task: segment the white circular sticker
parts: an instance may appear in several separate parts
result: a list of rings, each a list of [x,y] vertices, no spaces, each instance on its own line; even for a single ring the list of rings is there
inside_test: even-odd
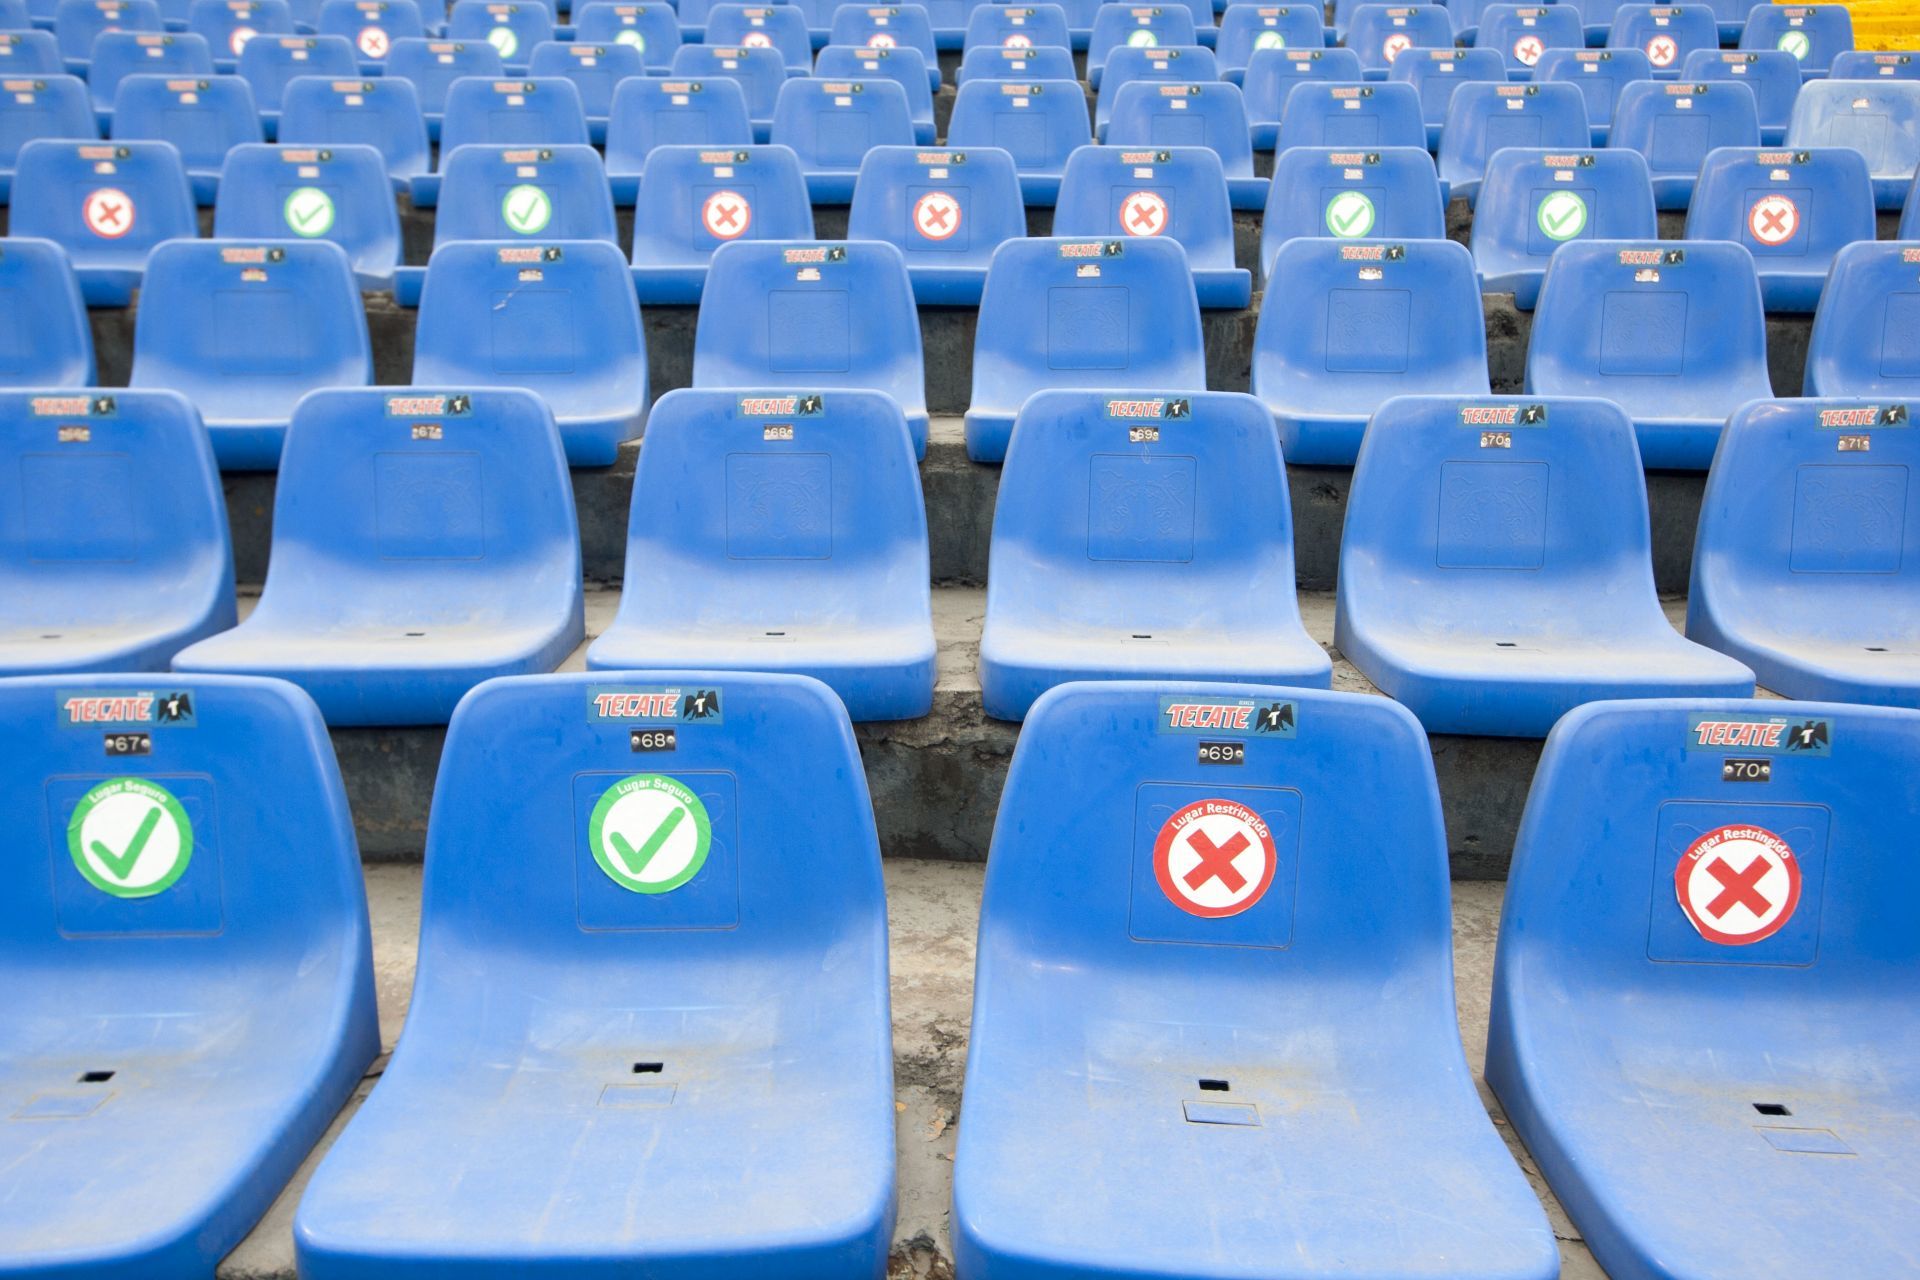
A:
[[[230,32],[228,43],[231,51],[236,57],[242,53],[246,44],[259,33],[253,28],[245,26],[238,26]]]
[[[97,236],[106,239],[119,239],[130,232],[136,219],[134,202],[123,191],[113,188],[99,188],[88,194],[83,203],[83,219],[88,229]]]
[[[604,791],[589,819],[590,852],[606,875],[621,887],[643,895],[667,893],[691,881],[703,867],[711,848],[710,814],[694,791],[665,775],[647,774],[627,777]]]
[[[871,48],[890,49],[897,47],[897,40],[891,33],[883,32],[874,32],[867,41],[867,47]]]
[[[519,39],[509,26],[497,25],[488,30],[486,41],[505,59],[511,58],[516,54],[519,47]]]
[[[1268,824],[1247,807],[1225,799],[1208,799],[1186,806],[1170,817],[1157,836],[1152,860],[1156,879],[1168,899],[1183,911],[1202,918],[1220,918],[1240,914],[1257,904],[1273,882],[1278,855]]]
[[[1377,219],[1377,210],[1372,200],[1364,192],[1349,190],[1336,193],[1328,202],[1325,212],[1325,222],[1330,233],[1337,238],[1353,238],[1366,236],[1372,231]]]
[[[357,38],[357,45],[362,54],[371,59],[384,59],[387,55],[390,43],[388,35],[381,27],[370,26],[362,29]]]
[[[1518,37],[1513,46],[1513,52],[1517,61],[1527,66],[1535,65],[1544,52],[1544,43],[1537,34],[1528,33]]]
[[[913,220],[916,231],[925,239],[943,242],[956,234],[961,222],[961,207],[954,197],[943,191],[930,191],[920,197],[913,206]]]
[[[1384,60],[1389,63],[1394,62],[1400,54],[1411,48],[1413,44],[1411,37],[1404,33],[1396,32],[1385,39],[1382,45],[1382,52]]]
[[[1645,52],[1653,66],[1663,68],[1671,66],[1677,59],[1679,50],[1677,42],[1670,36],[1662,34],[1653,36],[1645,45]]]
[[[644,52],[645,48],[645,39],[641,32],[633,28],[624,28],[615,36],[615,43],[633,47]]]
[[[1130,236],[1150,237],[1160,235],[1166,230],[1169,219],[1169,209],[1165,200],[1153,191],[1137,191],[1125,197],[1120,206],[1119,217],[1123,232]]]
[[[1589,216],[1589,208],[1583,196],[1573,191],[1553,191],[1543,197],[1537,209],[1536,220],[1541,232],[1556,243],[1569,240],[1579,235],[1586,227]]]
[[[703,203],[701,213],[702,225],[711,236],[723,240],[734,240],[745,234],[751,223],[751,207],[747,199],[739,193],[729,190],[712,193]]]
[[[1006,36],[1002,43],[1004,48],[1025,49],[1031,48],[1033,42],[1029,36],[1019,33],[1014,33]]]
[[[1153,31],[1146,29],[1136,29],[1129,34],[1127,44],[1131,47],[1157,47],[1160,43],[1158,37]]]
[[[1805,60],[1811,52],[1811,43],[1807,33],[1798,29],[1790,29],[1781,35],[1775,45],[1778,49],[1789,53],[1798,60]]]
[[[122,777],[99,783],[82,796],[68,820],[68,851],[78,871],[93,886],[115,897],[132,899],[156,896],[177,882],[189,866],[194,844],[191,824],[177,798],[164,787],[143,779]]]
[[[319,188],[304,185],[291,192],[283,203],[283,217],[289,229],[302,238],[315,238],[323,236],[333,227],[336,216],[335,206],[330,194]]]
[[[1256,38],[1253,46],[1255,50],[1276,49],[1282,49],[1286,47],[1284,36],[1278,31],[1269,29],[1261,32]]]
[[[1799,229],[1799,216],[1796,204],[1784,194],[1769,194],[1755,202],[1749,212],[1748,225],[1753,238],[1762,245],[1772,247],[1781,245],[1791,240]]]
[[[747,34],[741,41],[741,46],[748,48],[772,48],[772,39],[764,31],[755,31]]]
[[[1677,863],[1675,875],[1677,901],[1696,930],[1709,941],[1728,946],[1751,945],[1774,935],[1791,920],[1803,889],[1801,870],[1790,846],[1775,833],[1756,826],[1730,824],[1696,838]]]

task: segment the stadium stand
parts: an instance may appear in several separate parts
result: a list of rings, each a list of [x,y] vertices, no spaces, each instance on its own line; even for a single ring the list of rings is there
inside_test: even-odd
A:
[[[1443,5],[1426,3],[1407,5],[1364,3],[1354,7],[1345,36],[1346,47],[1358,53],[1365,76],[1373,80],[1384,79],[1391,65],[1403,53],[1411,49],[1450,48],[1454,43],[1451,18]]]
[[[1014,159],[1026,205],[1048,207],[1055,203],[1066,160],[1072,151],[1093,141],[1083,90],[1077,81],[972,81],[958,86],[946,139],[948,148],[969,150],[990,147],[1006,150]]]
[[[351,44],[344,36],[301,36],[287,37],[261,37],[248,41],[240,53],[237,74],[249,84],[267,141],[275,137],[286,86],[296,78],[312,76],[335,80],[355,79],[362,75]]]
[[[1920,401],[1920,292],[1911,287],[1920,271],[1920,244],[1907,241],[1892,243],[1854,243],[1837,252],[1815,318],[1807,352],[1803,394],[1810,397],[1890,397]]]
[[[63,250],[54,242],[14,237],[0,239],[0,387],[74,388],[92,386],[96,379],[93,337],[79,283]]]
[[[1848,243],[1875,239],[1876,225],[1872,184],[1862,155],[1848,147],[1793,151],[1723,148],[1707,153],[1687,216],[1686,240],[1726,240],[1744,245],[1753,256],[1767,312],[1815,312],[1834,254]]]
[[[1691,199],[1700,167],[1711,150],[1723,147],[1759,147],[1762,143],[1755,94],[1745,83],[1639,81],[1621,85],[1609,138],[1610,147],[1637,150],[1646,160],[1659,210],[1686,210]]]
[[[449,88],[439,149],[442,167],[460,146],[471,144],[544,148],[590,144],[590,133],[578,89],[567,79],[488,80],[464,77]],[[416,207],[435,207],[441,184],[441,173],[415,174],[410,181],[411,199]]]
[[[1476,81],[1505,84],[1509,79],[1503,58],[1493,49],[1415,49],[1395,60],[1388,73],[1389,80],[1413,85],[1420,94],[1421,114],[1427,133],[1427,150],[1438,150],[1449,104],[1457,88],[1463,84]]]
[[[638,47],[616,43],[595,44],[576,41],[545,41],[534,47],[529,60],[529,74],[536,78],[557,78],[570,80],[579,92],[591,139],[596,144],[604,144],[615,91],[620,80],[645,75],[643,59]]]
[[[297,79],[286,85],[276,139],[279,143],[326,147],[350,144],[370,145],[380,151],[396,190],[406,189],[411,182],[430,174],[429,137],[414,84],[404,79],[384,76],[372,79],[328,80],[309,77]]]
[[[729,150],[754,144],[755,132],[741,85],[732,79],[684,80],[647,77],[624,80],[616,87],[605,146],[605,165],[616,204],[632,205],[637,197],[648,155],[659,147],[689,145]]]
[[[556,39],[552,11],[542,3],[501,3],[494,0],[455,0],[448,13],[445,34],[448,39],[459,42],[480,42],[492,45],[500,54],[507,74],[528,74],[531,55],[538,45]]]
[[[887,80],[899,85],[905,95],[916,143],[931,146],[935,138],[933,94],[928,85],[929,76],[938,72],[937,62],[930,67],[915,48],[890,49],[829,45],[816,55],[814,73],[816,79],[843,81],[856,80]]]
[[[1463,198],[1470,208],[1475,204],[1489,158],[1500,149],[1514,147],[1580,151],[1591,138],[1582,92],[1570,85],[1549,83],[1490,84],[1476,83],[1461,86],[1451,99],[1438,150],[1437,169],[1443,192],[1451,198]]]
[[[1123,87],[1116,96],[1104,140],[1111,145],[1133,148],[1162,148],[1180,146],[1203,146],[1216,151],[1222,163],[1232,204],[1235,209],[1259,210],[1264,206],[1270,179],[1254,176],[1250,128],[1240,88],[1219,80],[1168,86],[1137,81]]]
[[[1877,205],[1882,210],[1899,209],[1920,161],[1920,84],[1912,81],[1840,81],[1832,79],[1805,84],[1795,102],[1785,144],[1790,148],[1853,147],[1865,157],[1874,183]]]
[[[75,142],[41,139],[27,143],[19,153],[9,223],[10,234],[58,243],[76,272],[86,304],[99,307],[125,307],[140,284],[149,254],[161,241],[197,235],[195,204],[177,151],[168,142]]]
[[[1156,47],[1122,46],[1111,51],[1096,99],[1094,128],[1096,140],[1103,140],[1114,102],[1125,85],[1138,81],[1161,85],[1210,82],[1220,79],[1213,52],[1197,45]]]
[[[331,726],[444,724],[468,689],[494,676],[552,671],[584,638],[578,531],[566,462],[552,416],[536,394],[520,389],[473,390],[373,387],[316,392],[299,403],[289,430],[275,500],[271,559],[259,604],[239,627],[184,650],[173,660],[176,672],[215,671],[276,676],[304,687]]]
[[[1329,81],[1353,86],[1363,78],[1356,53],[1343,47],[1312,51],[1294,50],[1255,50],[1241,84],[1253,147],[1263,150],[1276,150],[1280,125],[1288,97],[1295,86],[1308,81]],[[1304,140],[1296,145],[1326,145]],[[1417,94],[1414,111],[1418,115]]]
[[[1495,3],[1484,7],[1475,39],[1476,47],[1493,49],[1500,53],[1510,74],[1514,79],[1527,79],[1548,48],[1585,49],[1584,31],[1578,9],[1567,4],[1527,5]]]
[[[1294,84],[1285,102],[1274,146],[1277,155],[1297,148],[1382,149],[1390,147],[1425,147],[1427,132],[1422,116],[1419,90],[1406,83],[1367,84],[1308,81]]]
[[[737,82],[744,93],[749,117],[753,127],[753,141],[769,141],[778,92],[789,75],[778,51],[764,48],[721,47],[709,44],[684,45],[675,53],[671,75],[674,81],[690,80],[701,81],[724,78]]]
[[[1796,59],[1805,75],[1810,78],[1827,75],[1835,56],[1855,48],[1850,10],[1843,4],[1832,3],[1801,6],[1768,4],[1755,6],[1746,19],[1740,37],[1740,48],[1751,50],[1783,50]]]
[[[1573,83],[1584,96],[1593,147],[1607,146],[1617,98],[1621,87],[1634,81],[1652,79],[1652,67],[1645,54],[1638,50],[1590,49],[1586,50],[1546,49],[1534,66],[1532,77],[1538,83]]]
[[[1115,49],[1123,47],[1146,48],[1195,46],[1199,43],[1191,11],[1182,5],[1133,6],[1123,3],[1102,3],[1093,23],[1086,53],[1086,82],[1094,91],[1101,89],[1106,61]]]
[[[822,204],[848,204],[860,164],[869,148],[875,145],[914,145],[916,134],[903,88],[892,80],[829,81],[808,76],[789,79],[779,90],[771,136],[773,144],[789,147],[799,159],[812,200]]]
[[[875,147],[867,152],[854,190],[847,231],[849,241],[878,240],[893,244],[905,259],[916,302],[924,305],[978,306],[994,251],[1004,241],[1026,235],[1026,220],[1017,171],[1009,154],[992,146],[965,151],[932,151],[917,147]],[[811,222],[802,234],[770,235],[764,238],[811,239]]]
[[[1791,54],[1776,50],[1737,51],[1697,50],[1687,56],[1682,73],[1683,82],[1732,81],[1744,84],[1754,93],[1763,146],[1778,146],[1783,143],[1794,103],[1802,84],[1802,70]]]
[[[1656,79],[1672,80],[1679,77],[1687,57],[1697,50],[1716,50],[1720,48],[1719,30],[1713,7],[1703,2],[1664,6],[1624,2],[1617,7],[1607,39],[1607,47],[1617,49],[1637,49],[1646,54]]]
[[[89,74],[95,40],[103,33],[114,32],[161,34],[166,29],[155,0],[60,0],[54,15],[53,29],[59,49],[69,73],[83,77]]]
[[[1561,244],[1577,240],[1656,240],[1658,226],[1652,186],[1644,158],[1636,151],[1617,149],[1555,151],[1509,148],[1491,154],[1475,212],[1469,245],[1483,293],[1513,293],[1517,309],[1531,311],[1535,307],[1550,258]]]
[[[362,290],[391,291],[401,251],[399,222],[383,159],[372,147],[350,144],[320,149],[253,143],[236,147],[228,156],[219,199],[215,206],[213,232],[216,238],[245,240],[284,237],[331,240],[347,252]]]
[[[1444,208],[1432,158],[1419,147],[1395,147],[1364,151],[1341,151],[1328,148],[1294,147],[1277,155],[1268,206],[1263,216],[1260,255],[1263,285],[1273,282],[1273,262],[1281,245],[1298,236],[1391,239],[1446,239]]]
[[[675,7],[664,0],[653,0],[643,3],[625,3],[612,0],[592,0],[573,9],[571,17],[576,41],[587,44],[632,46],[640,55],[647,71],[657,74],[668,72],[674,55],[682,42]]]
[[[97,139],[97,125],[84,82],[74,76],[58,75],[19,82],[8,82],[5,93],[0,95],[0,198],[9,198],[17,157],[24,146],[38,139]]]
[[[1490,395],[1481,299],[1471,257],[1462,245],[1445,240],[1396,242],[1297,238],[1281,245],[1269,270],[1269,279],[1285,282],[1286,305],[1262,307],[1252,351],[1252,390],[1276,420],[1282,450],[1289,463],[1348,465],[1354,461],[1369,418],[1387,399],[1406,394]]]
[[[439,140],[444,117],[447,94],[455,80],[465,77],[496,79],[504,77],[505,67],[497,51],[487,43],[404,38],[392,42],[384,75],[389,79],[404,79],[413,83],[432,141]]]
[[[716,150],[695,146],[662,146],[653,152],[636,200],[631,272],[641,304],[697,304],[701,299],[713,250],[733,240],[813,240],[812,208],[797,157],[785,146],[770,145]]]
[[[108,30],[95,39],[87,81],[102,134],[109,128],[118,84],[130,74],[163,74],[177,79],[209,76],[215,69],[206,41],[190,33],[151,33]]]
[[[1240,85],[1253,53],[1264,50],[1321,50],[1325,44],[1322,12],[1317,6],[1306,4],[1265,5],[1258,3],[1231,4],[1219,18],[1216,54],[1222,77]]]
[[[1055,237],[1088,238],[1121,236],[1133,238],[1167,237],[1180,243],[1186,252],[1199,305],[1204,308],[1247,308],[1251,297],[1251,273],[1235,266],[1233,215],[1218,155],[1206,147],[1176,147],[1134,152],[1118,146],[1091,146],[1078,149],[1069,158],[1051,228]]]

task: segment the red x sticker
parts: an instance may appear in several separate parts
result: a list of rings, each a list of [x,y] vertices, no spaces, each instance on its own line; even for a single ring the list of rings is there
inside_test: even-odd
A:
[[[1791,920],[1802,893],[1802,872],[1791,848],[1778,834],[1756,826],[1736,825],[1719,827],[1697,838],[1680,858],[1675,871],[1677,902],[1697,931],[1709,941],[1730,946],[1749,945],[1773,936]]]
[[[1204,918],[1221,918],[1241,914],[1259,902],[1273,882],[1278,857],[1270,826],[1248,807],[1223,799],[1209,799],[1190,804],[1173,814],[1162,827],[1154,845],[1153,869],[1159,885],[1170,901],[1187,913]]]

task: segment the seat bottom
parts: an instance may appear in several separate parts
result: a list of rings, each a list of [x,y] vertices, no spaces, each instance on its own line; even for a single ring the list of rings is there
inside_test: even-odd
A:
[[[197,641],[233,627],[231,612],[224,617],[193,620],[118,620],[110,625],[8,622],[0,632],[0,676],[94,672],[167,671],[174,655]]]
[[[1701,635],[1700,641],[1730,655],[1754,669],[1761,687],[1795,700],[1826,701],[1920,708],[1920,641],[1910,631],[1903,637],[1865,635],[1852,642],[1774,634]]]

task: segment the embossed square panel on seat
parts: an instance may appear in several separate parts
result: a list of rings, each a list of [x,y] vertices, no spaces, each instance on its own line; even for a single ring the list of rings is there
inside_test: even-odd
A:
[[[605,142],[615,89],[622,80],[647,75],[642,53],[636,47],[617,43],[584,43],[577,40],[571,41],[546,40],[533,48],[528,65],[528,75],[539,78],[562,78],[571,81],[579,92],[593,142],[600,145]]]
[[[770,138],[774,144],[790,147],[799,159],[813,200],[824,205],[849,203],[859,168],[868,150],[877,145],[914,145],[916,135],[903,88],[889,79],[828,80],[805,75],[789,79],[779,90]]]
[[[955,78],[956,87],[972,80],[1071,80],[1077,76],[1071,51],[1065,47],[1039,46],[1035,47],[986,45],[967,49]],[[994,4],[988,8],[998,9],[1005,6]]]
[[[1762,139],[1755,93],[1749,84],[1732,80],[1631,82],[1620,88],[1608,145],[1639,151],[1647,161],[1659,210],[1685,210],[1691,200],[1699,169],[1709,152],[1720,147],[1759,147]]]
[[[646,0],[640,3],[628,3],[623,0],[591,0],[570,10],[575,41],[588,44],[631,46],[640,54],[647,71],[665,73],[682,41],[675,6],[662,0]]]
[[[1112,51],[1096,97],[1094,126],[1096,141],[1104,140],[1113,107],[1122,88],[1136,81],[1165,85],[1215,81],[1220,78],[1213,52],[1195,44],[1151,47],[1143,46],[1121,46]]]

